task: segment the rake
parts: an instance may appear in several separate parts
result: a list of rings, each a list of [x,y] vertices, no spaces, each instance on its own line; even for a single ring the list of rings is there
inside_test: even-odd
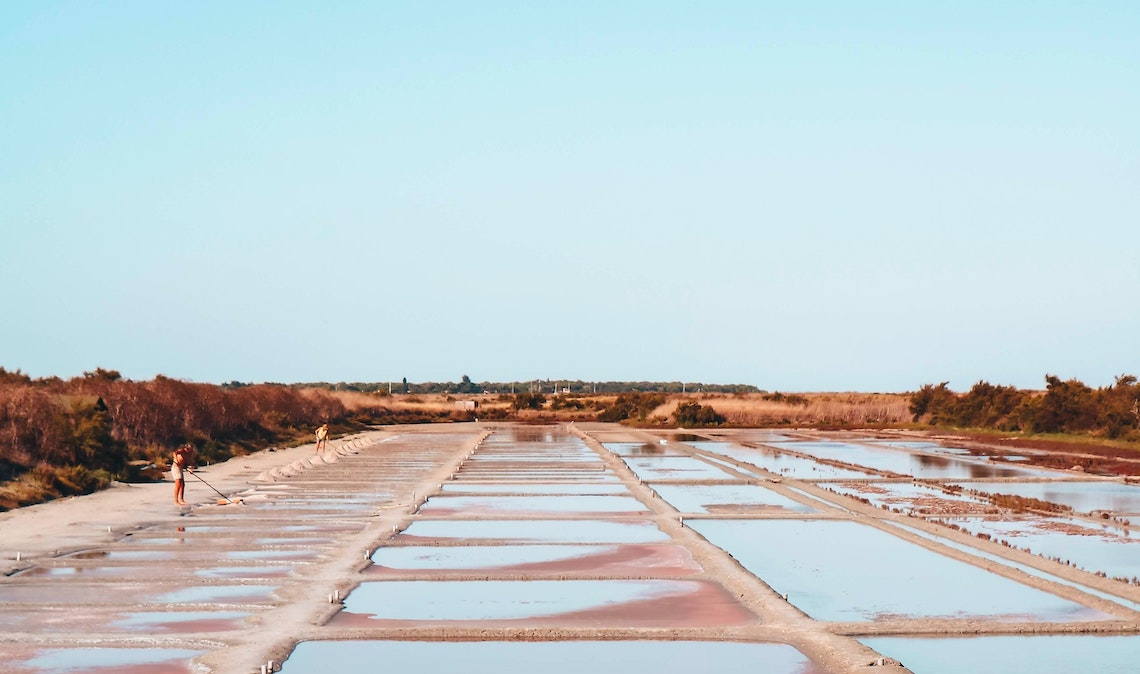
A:
[[[222,498],[218,500],[217,505],[235,504],[242,504],[242,499],[235,500],[231,499],[210,484],[202,478],[192,471],[186,471],[193,475],[200,481],[218,494]]]

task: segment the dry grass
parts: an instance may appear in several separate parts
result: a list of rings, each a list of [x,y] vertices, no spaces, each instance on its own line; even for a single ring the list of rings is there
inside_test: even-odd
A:
[[[808,393],[799,395],[807,399],[807,403],[799,405],[764,399],[763,394],[702,394],[672,397],[670,401],[653,411],[653,416],[669,418],[678,404],[687,400],[711,407],[727,418],[727,423],[736,426],[809,425],[857,425],[896,424],[908,422],[912,417],[908,409],[909,397],[903,394],[858,393]]]
[[[671,394],[668,401],[654,410],[650,416],[667,422],[680,402],[693,401],[712,407],[727,418],[727,424],[735,426],[821,425],[845,425],[849,426],[906,423],[912,418],[908,410],[909,397],[903,394],[859,393],[817,393],[797,394],[807,399],[807,404],[796,405],[781,401],[765,400],[762,394],[713,394]],[[479,407],[474,415],[527,421],[548,420],[552,421],[591,418],[614,402],[615,395],[575,396],[586,404],[585,410],[552,409],[550,402],[541,410],[512,411],[510,398],[502,399],[498,394],[456,395],[437,394],[379,395],[351,392],[329,392],[351,411],[380,407],[396,411],[406,411],[448,415],[457,411],[456,402],[460,400],[477,400]]]
[[[341,401],[350,412],[381,407],[396,411],[410,411],[434,414],[447,414],[457,410],[457,401],[468,400],[476,400],[480,410],[491,409],[509,409],[510,401],[500,401],[497,394],[460,395],[438,394],[379,395],[347,391],[334,391],[326,393]]]

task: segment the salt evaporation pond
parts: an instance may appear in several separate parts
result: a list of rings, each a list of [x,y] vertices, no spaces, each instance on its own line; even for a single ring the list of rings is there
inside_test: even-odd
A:
[[[169,592],[155,592],[163,587],[154,584],[102,583],[93,584],[70,580],[45,584],[29,583],[14,585],[0,585],[0,602],[108,605],[128,601],[138,604],[165,603],[253,603],[269,599],[278,588],[271,586],[247,585],[214,585],[189,587]]]
[[[499,453],[480,451],[466,463],[473,465],[508,463],[531,464],[537,467],[549,467],[549,464],[582,463],[602,463],[597,454],[591,451],[571,454],[563,453]]]
[[[372,556],[373,565],[363,572],[369,575],[388,577],[417,577],[429,573],[436,577],[448,574],[469,576],[476,572],[481,576],[506,578],[556,576],[561,578],[576,574],[603,575],[618,577],[642,577],[649,574],[659,578],[692,575],[700,572],[702,568],[684,547],[672,544],[655,543],[650,544],[569,545],[388,546],[378,549]]]
[[[629,522],[582,520],[421,520],[411,524],[397,539],[402,541],[429,540],[477,540],[522,543],[578,543],[643,543],[667,541],[669,537],[651,522]]]
[[[423,515],[457,514],[580,513],[647,513],[646,506],[630,496],[606,495],[544,495],[540,496],[433,496],[420,508],[419,513]]]
[[[242,621],[253,614],[246,611],[179,611],[157,612],[135,612],[127,613],[109,624],[108,628],[150,633],[150,634],[165,633],[184,634],[188,632],[224,631],[242,629]]]
[[[474,467],[469,463],[464,464],[457,478],[462,481],[474,480],[499,482],[512,481],[553,482],[620,483],[620,478],[611,472],[601,462],[596,466],[576,468],[559,465],[541,469],[530,467],[509,466],[487,467]]]
[[[271,598],[278,588],[274,586],[236,585],[219,585],[213,586],[190,587],[158,595],[154,600],[157,603],[183,604],[202,603],[254,603],[266,601]]]
[[[959,448],[947,447],[934,442],[926,441],[912,441],[890,440],[875,439],[870,441],[871,443],[888,447],[920,451],[965,456],[971,455],[970,450]]]
[[[676,456],[691,456],[690,453],[668,444],[640,443],[612,443],[608,442],[603,445],[606,449],[620,457],[653,457]]]
[[[832,466],[784,452],[767,448],[748,448],[726,443],[707,442],[709,443],[692,443],[694,447],[752,465],[772,473],[795,479],[810,480],[871,478],[871,474],[860,471]]]
[[[1107,614],[935,553],[877,529],[852,522],[817,520],[691,520],[686,523],[709,541],[731,554],[747,569],[779,593],[789,595],[789,601],[816,620],[861,621],[906,618],[983,618],[1000,621],[1038,621],[1061,622],[1112,619]]]
[[[718,584],[697,580],[625,580],[366,581],[349,593],[344,602],[344,610],[332,618],[333,625],[359,627],[370,624],[459,623],[524,622],[530,625],[569,625],[599,627],[744,625],[757,619]]]
[[[244,619],[252,614],[247,611],[123,611],[109,610],[101,606],[71,606],[64,615],[58,611],[33,606],[16,611],[0,613],[0,632],[20,632],[41,635],[67,633],[82,630],[111,633],[177,634],[182,635],[188,632],[227,631],[242,629]]]
[[[1051,481],[1047,482],[1017,483],[973,482],[961,484],[965,488],[990,493],[999,493],[1032,498],[1070,507],[1076,512],[1109,511],[1115,514],[1127,516],[1135,515],[1140,516],[1140,486],[1111,481]]]
[[[1056,472],[1006,466],[989,462],[912,452],[900,449],[881,448],[840,442],[792,442],[778,444],[782,448],[825,459],[872,468],[876,470],[921,478],[961,479],[1010,478],[1030,478],[1057,477]]]
[[[1135,674],[1138,670],[1138,655],[1140,651],[1140,636],[1040,635],[1036,636],[984,636],[960,638],[867,637],[858,639],[865,645],[900,662],[915,674],[1008,674],[1016,672],[1039,674],[1071,674],[1077,672],[1104,674]]]
[[[714,485],[685,485],[663,484],[653,486],[659,496],[682,513],[723,513],[764,508],[789,512],[806,513],[815,512],[815,509],[761,486],[744,484]]]
[[[166,648],[114,648],[104,647],[72,648],[29,648],[21,645],[13,648],[0,644],[0,659],[4,664],[6,674],[135,674],[154,674],[158,672],[165,674],[179,674],[191,672],[191,660],[207,651],[201,650]]]
[[[862,482],[845,484],[829,484],[828,488],[839,494],[865,499],[876,508],[884,506],[922,514],[932,514],[996,511],[996,508],[983,499],[963,494],[952,494],[930,486],[896,482]]]
[[[433,671],[461,671],[467,674],[532,674],[537,671],[547,674],[627,674],[644,670],[656,674],[688,674],[705,671],[729,674],[825,674],[794,647],[783,644],[683,641],[460,642],[354,641],[311,641],[300,643],[282,666],[281,674],[306,674],[316,671],[350,670],[366,662],[383,663],[384,669],[391,671],[419,671],[429,662]]]
[[[1102,572],[1111,578],[1140,578],[1140,533],[1114,528],[1099,528],[1088,523],[1062,518],[1031,517],[1010,521],[1000,521],[981,518],[957,518],[950,521],[972,534],[982,533],[996,539],[1005,541],[1015,548],[1025,548],[1037,555],[1070,562],[1079,568],[1092,572]]]
[[[1120,604],[1136,611],[1140,611],[1140,604],[1113,594],[1107,593],[1067,579],[1059,577],[1036,568],[1028,566],[956,541],[935,535],[907,524],[892,522],[888,525],[910,532],[915,535],[970,555],[1006,566],[1017,569],[1031,576],[1044,579],[1050,582],[1076,588],[1084,592],[1103,599]]]
[[[371,557],[372,563],[385,568],[403,570],[431,570],[482,569],[558,561],[594,555],[617,549],[617,545],[562,545],[474,546],[464,545],[460,546],[388,546],[377,549]]]
[[[623,459],[631,470],[642,480],[647,482],[662,480],[734,480],[739,478],[707,462],[689,457],[627,457]]]
[[[446,494],[507,494],[556,495],[560,494],[577,495],[604,495],[627,494],[629,489],[622,483],[614,483],[536,483],[485,482],[455,481],[442,484],[442,492]]]

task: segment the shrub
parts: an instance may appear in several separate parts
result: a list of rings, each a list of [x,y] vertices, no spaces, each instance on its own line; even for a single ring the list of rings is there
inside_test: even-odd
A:
[[[512,404],[512,408],[516,411],[527,409],[542,409],[546,402],[546,397],[540,393],[523,392],[515,395]]]
[[[698,403],[691,401],[679,404],[673,414],[674,420],[679,426],[688,427],[720,425],[727,419],[710,406],[704,406]]]

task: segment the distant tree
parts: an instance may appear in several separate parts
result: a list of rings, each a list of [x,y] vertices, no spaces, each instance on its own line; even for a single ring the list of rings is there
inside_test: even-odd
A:
[[[512,404],[513,409],[517,411],[528,409],[541,409],[547,401],[546,397],[542,393],[522,392],[514,396],[514,400]]]
[[[1090,387],[1075,379],[1064,381],[1054,375],[1046,375],[1047,391],[1040,401],[1033,423],[1034,430],[1040,432],[1082,431],[1091,429],[1095,426],[1097,418],[1096,399],[1094,392]]]
[[[1137,384],[1137,377],[1130,375],[1121,375],[1116,377],[1114,385],[1098,391],[1098,426],[1103,428],[1108,436],[1112,438],[1124,437],[1140,428],[1140,388]]]
[[[454,393],[469,394],[481,393],[483,389],[478,385],[472,382],[467,374],[463,374],[460,382],[454,389]]]
[[[645,421],[652,411],[667,401],[666,394],[656,393],[628,392],[619,394],[611,405],[599,414],[599,421],[610,422],[616,422],[628,419],[635,419],[639,421]]]
[[[679,404],[673,414],[675,422],[680,426],[687,428],[691,427],[720,425],[726,421],[726,417],[716,412],[712,406],[704,406],[694,401],[690,401]]]
[[[953,404],[952,413],[948,415],[954,425],[964,427],[975,427],[996,428],[1009,431],[1020,429],[1020,422],[1017,413],[1026,395],[1011,386],[996,386],[980,380],[964,395],[958,398]]]
[[[923,417],[929,414],[936,415],[940,412],[945,412],[953,404],[955,397],[954,393],[948,389],[948,382],[944,381],[937,385],[927,384],[921,387],[918,391],[911,395],[909,410],[913,414],[913,419],[916,423]]]
[[[805,396],[797,394],[785,394],[778,391],[772,393],[764,394],[760,397],[764,400],[796,406],[806,406],[810,403]]]

